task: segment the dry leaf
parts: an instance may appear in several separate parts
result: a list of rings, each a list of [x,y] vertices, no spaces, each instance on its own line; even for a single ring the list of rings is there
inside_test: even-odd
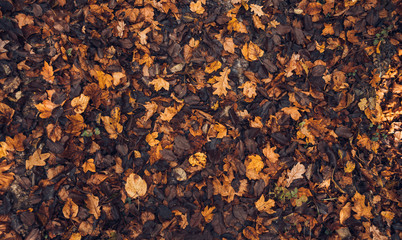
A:
[[[229,32],[235,31],[241,33],[248,33],[247,30],[246,26],[241,22],[238,21],[237,18],[233,17],[228,23],[227,30],[228,28]]]
[[[272,214],[276,212],[270,208],[275,207],[275,201],[272,199],[268,199],[266,202],[264,195],[261,195],[261,196],[258,201],[255,202],[255,207],[256,207],[258,211],[263,212],[267,212],[265,213]]]
[[[289,187],[294,180],[299,179],[304,177],[302,176],[306,171],[305,166],[299,162],[292,168],[292,170],[288,173],[288,177],[286,181],[287,182],[286,187]]]
[[[158,91],[163,88],[164,89],[167,91],[169,90],[169,83],[162,78],[160,77],[157,78],[150,82],[150,84],[154,86],[155,90]]]
[[[342,208],[340,212],[340,222],[342,225],[345,221],[346,220],[350,217],[351,213],[351,203],[349,202],[343,207]]]
[[[348,161],[346,164],[345,168],[344,169],[345,173],[349,173],[353,172],[353,171],[355,168],[355,163],[352,161]]]
[[[212,93],[219,96],[220,96],[224,95],[225,97],[227,93],[227,89],[231,89],[231,87],[228,82],[229,80],[228,76],[231,70],[227,67],[219,74],[222,76],[216,77],[218,76],[213,77],[213,79],[212,81],[216,82],[213,86],[215,89],[216,90]]]
[[[193,166],[199,166],[203,168],[205,168],[207,159],[206,154],[201,152],[198,152],[190,156],[189,161],[189,163]]]
[[[84,162],[82,166],[83,170],[85,173],[89,171],[92,172],[96,172],[96,167],[94,163],[94,159],[90,158],[92,159],[88,159],[85,163]]]
[[[261,156],[257,155],[253,154],[255,155],[249,155],[245,161],[246,172],[246,176],[250,179],[258,179],[260,178],[259,174],[264,167],[264,164],[262,160]]]
[[[234,52],[235,54],[235,48],[236,46],[233,41],[233,38],[225,38],[225,42],[223,44],[224,50],[228,52],[233,54]]]
[[[203,14],[205,10],[202,6],[202,2],[203,1],[199,0],[196,2],[191,2],[190,5],[190,9],[191,11],[196,13],[199,14]]]
[[[271,148],[268,142],[266,146],[263,150],[263,152],[264,156],[268,158],[268,160],[272,162],[273,163],[277,162],[279,158],[280,155],[279,154],[274,152],[276,150],[276,146],[275,146]]]
[[[262,57],[264,53],[264,51],[260,49],[257,45],[252,42],[250,42],[245,44],[244,44],[241,50],[241,51],[243,55],[247,61],[255,61]]]
[[[141,197],[145,195],[147,191],[147,184],[139,175],[132,173],[128,176],[125,186],[125,189],[129,197],[130,197],[134,199]]]
[[[164,112],[160,114],[160,117],[162,121],[165,121],[170,122],[171,119],[181,110],[184,105],[184,103],[181,104],[175,107],[169,107],[165,108]]]
[[[215,206],[209,207],[207,205],[201,213],[203,216],[206,222],[206,223],[210,223],[212,221],[214,214],[212,213],[215,209]]]
[[[209,64],[208,65],[205,69],[205,72],[209,74],[215,71],[216,71],[221,68],[222,64],[220,61],[216,61],[212,62]]]
[[[71,235],[69,239],[70,240],[81,240],[82,237],[80,233],[75,233],[71,234]]]
[[[0,164],[0,189],[1,191],[5,191],[9,188],[10,184],[14,181],[14,173],[10,172],[5,172],[7,171],[14,165],[13,163],[7,164],[7,160],[3,160]],[[1,157],[1,151],[2,151],[0,147],[0,159]],[[1,142],[0,145],[3,145],[4,142]]]
[[[154,133],[149,133],[146,137],[146,142],[152,147],[156,145],[161,141],[157,140],[158,134],[159,136],[158,132],[152,132]]]
[[[252,12],[254,12],[255,15],[260,17],[264,15],[266,14],[262,11],[262,7],[264,6],[260,6],[255,4],[250,4],[250,8]]]
[[[44,80],[50,83],[54,83],[55,76],[54,78],[54,76],[53,67],[50,65],[45,61],[44,63],[44,67],[42,68],[41,75],[42,75]]]
[[[41,118],[49,118],[52,114],[53,109],[57,107],[59,105],[55,104],[49,100],[45,99],[42,103],[38,104],[35,104],[35,106],[39,112],[41,112],[42,113],[38,116]]]
[[[354,203],[352,210],[357,213],[355,214],[354,215],[355,219],[360,220],[362,216],[368,219],[372,219],[373,217],[372,213],[371,212],[372,208],[370,205],[366,205],[365,202],[365,196],[360,194],[359,192],[356,192],[352,199]]]
[[[75,204],[71,198],[67,198],[67,200],[62,210],[64,217],[68,219],[75,218],[78,214],[79,208],[77,204]]]
[[[113,77],[111,75],[107,74],[106,74],[102,71],[96,71],[96,73],[95,77],[98,81],[99,83],[99,87],[102,89],[108,88],[112,86]]]
[[[28,160],[26,160],[26,169],[29,170],[33,168],[35,166],[45,166],[46,164],[45,160],[50,157],[51,154],[50,153],[46,153],[42,154],[41,151],[41,149],[37,149],[33,154],[33,155],[30,156]]]
[[[290,115],[293,120],[298,121],[301,116],[300,112],[299,112],[297,107],[286,107],[281,110],[285,113],[285,114]]]
[[[21,29],[23,26],[28,25],[34,24],[34,18],[31,16],[20,13],[16,15],[15,18],[17,20],[19,28]]]
[[[251,99],[255,98],[257,95],[256,88],[257,86],[255,82],[250,81],[246,81],[243,85],[238,88],[243,89],[243,94],[247,97]]]
[[[88,195],[87,193],[87,198],[85,201],[87,209],[88,207],[89,213],[94,215],[95,219],[97,219],[100,217],[101,213],[100,207],[99,204],[99,198],[91,193],[89,193]]]
[[[71,105],[74,109],[74,111],[78,114],[80,114],[84,112],[87,106],[90,99],[91,98],[83,94],[79,95],[81,96],[75,98],[71,101]]]

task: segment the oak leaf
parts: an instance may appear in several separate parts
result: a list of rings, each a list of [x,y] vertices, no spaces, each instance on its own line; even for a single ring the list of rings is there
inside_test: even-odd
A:
[[[101,213],[100,207],[99,204],[99,198],[91,193],[89,193],[87,194],[87,198],[85,201],[87,209],[88,207],[89,213],[94,215],[95,219],[97,219],[100,217]]]
[[[113,84],[114,86],[118,86],[121,82],[122,81],[121,79],[127,76],[122,72],[115,72],[113,73],[112,74],[113,80]]]
[[[145,195],[147,191],[147,185],[146,181],[142,179],[139,175],[132,173],[128,176],[125,186],[125,189],[129,197],[135,199],[139,197],[141,197]]]
[[[85,173],[89,171],[92,172],[96,172],[96,167],[94,163],[94,159],[90,158],[92,159],[88,159],[85,163],[84,162],[82,166],[83,170]]]
[[[255,61],[262,57],[264,53],[264,51],[260,49],[257,45],[250,41],[249,43],[244,44],[241,50],[241,51],[243,55],[247,61]]]
[[[87,106],[90,99],[91,98],[83,94],[79,95],[81,96],[75,98],[71,101],[71,105],[74,109],[74,111],[78,114],[80,114],[84,112]]]
[[[355,214],[354,215],[355,219],[360,220],[362,216],[368,219],[372,219],[373,217],[372,213],[371,212],[372,208],[370,205],[366,205],[365,202],[365,196],[360,194],[359,192],[356,192],[352,199],[354,203],[352,210],[357,213]]]
[[[206,154],[201,152],[198,152],[190,156],[189,161],[189,162],[191,165],[192,166],[199,166],[203,168],[205,168],[207,159]]]
[[[54,74],[53,67],[50,65],[49,65],[45,60],[44,65],[42,69],[41,74],[42,75],[44,80],[50,83],[54,83],[54,77],[55,79]]]
[[[191,11],[196,13],[199,14],[203,14],[205,10],[202,5],[202,1],[200,0],[196,1],[198,2],[191,2],[190,5],[190,9]]]
[[[266,146],[263,150],[263,152],[264,156],[268,158],[268,160],[272,162],[273,163],[277,162],[279,158],[280,155],[279,154],[274,152],[276,150],[276,146],[275,146],[271,148],[268,142]]]
[[[206,223],[210,223],[212,220],[214,215],[213,212],[215,210],[215,206],[210,207],[206,206],[202,212],[201,210],[201,213],[203,216],[206,222]]]
[[[250,8],[252,12],[254,12],[255,15],[261,17],[261,16],[265,15],[265,14],[262,9],[263,6],[261,6],[254,4],[250,4]]]
[[[51,154],[50,153],[46,153],[42,154],[41,151],[41,149],[37,149],[33,154],[33,155],[30,156],[28,160],[26,160],[26,169],[29,170],[31,169],[35,166],[45,166],[46,164],[45,160],[51,156]]]
[[[243,89],[243,94],[248,98],[252,99],[256,97],[257,96],[256,89],[257,86],[255,82],[250,81],[246,81],[243,85],[238,88]]]
[[[306,171],[305,166],[299,162],[291,169],[292,170],[288,173],[288,177],[286,181],[286,187],[289,187],[294,180],[299,179],[304,177],[302,176]]]
[[[224,95],[225,97],[227,93],[227,89],[231,89],[231,87],[228,82],[229,80],[228,76],[231,70],[227,67],[219,74],[222,75],[218,77],[216,76],[211,79],[216,83],[212,85],[215,89],[216,90],[212,93],[219,96],[220,96]]]
[[[73,202],[74,201],[70,198],[67,198],[67,200],[62,210],[64,217],[68,219],[75,218],[78,214],[79,208],[77,204]]]
[[[333,35],[335,33],[333,28],[332,24],[328,24],[324,23],[324,29],[322,31],[322,35]]]
[[[264,195],[261,195],[261,196],[258,201],[255,202],[255,207],[256,207],[258,211],[263,212],[267,212],[265,213],[272,214],[276,212],[270,208],[275,207],[275,201],[272,199],[268,199],[266,202]]]
[[[169,82],[168,82],[162,78],[160,77],[157,78],[150,82],[150,84],[154,86],[155,90],[158,91],[162,89],[162,88],[166,90],[167,92],[169,89]]]

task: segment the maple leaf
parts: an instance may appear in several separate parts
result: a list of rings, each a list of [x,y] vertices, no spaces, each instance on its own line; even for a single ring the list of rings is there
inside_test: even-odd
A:
[[[360,99],[360,100],[358,104],[359,109],[362,111],[363,111],[368,107],[368,103],[367,98],[364,98]]]
[[[13,163],[7,164],[7,160],[3,160],[0,164],[0,189],[1,191],[5,191],[9,188],[10,184],[14,181],[14,173],[10,172],[5,172],[7,171],[15,164]],[[1,151],[2,151],[0,147],[0,155],[2,154]],[[3,145],[4,142],[1,142],[0,145]],[[1,155],[0,157],[1,159]]]
[[[6,136],[6,142],[8,146],[8,150],[11,151],[23,151],[25,150],[23,142],[25,141],[26,137],[23,133],[20,133],[16,135],[12,138],[8,136]]]
[[[15,110],[8,106],[8,105],[1,102],[0,103],[0,122],[2,122],[2,124],[6,124],[8,125],[12,120]]]
[[[255,202],[255,207],[256,207],[258,211],[263,212],[267,212],[265,213],[272,214],[276,212],[270,208],[275,207],[275,201],[272,199],[268,199],[266,202],[264,195],[261,195],[261,196],[258,201]]]
[[[199,0],[196,2],[191,2],[190,5],[190,9],[191,11],[196,13],[199,14],[203,14],[205,10],[202,6],[202,2],[203,1]]]
[[[128,196],[134,199],[141,197],[145,195],[147,191],[147,184],[139,175],[132,173],[128,176],[125,186],[126,193],[127,191]]]
[[[343,207],[342,208],[339,215],[340,215],[340,222],[342,225],[345,221],[346,220],[350,217],[351,213],[351,203],[349,202]]]
[[[250,41],[249,43],[244,44],[241,50],[241,51],[243,55],[247,61],[255,61],[262,57],[264,53],[264,51],[260,49],[257,45]]]
[[[41,75],[42,75],[44,80],[50,83],[54,83],[54,78],[55,80],[53,69],[54,68],[45,61],[44,64],[43,69],[42,67]]]
[[[280,155],[279,154],[274,152],[275,149],[276,151],[276,146],[275,146],[271,148],[268,142],[267,145],[263,150],[263,153],[265,157],[266,157],[273,163],[277,162],[279,158]]]
[[[368,205],[366,207],[365,202],[365,196],[360,194],[359,192],[356,192],[352,199],[352,200],[354,203],[352,210],[357,213],[354,215],[355,219],[360,220],[362,216],[368,219],[372,219],[373,217],[372,212],[371,214],[372,207]]]
[[[146,137],[146,142],[152,147],[158,144],[160,141],[156,139],[158,136],[158,132],[152,132],[154,133],[149,133]]]
[[[79,208],[77,204],[75,204],[71,198],[67,198],[67,200],[64,206],[63,207],[62,211],[65,218],[69,219],[74,218],[78,215]]]
[[[55,104],[49,100],[45,99],[42,103],[38,104],[35,104],[35,106],[39,112],[41,112],[42,113],[38,116],[41,118],[49,118],[52,114],[52,112],[54,108],[59,107],[57,106],[59,105]]]
[[[222,75],[218,77],[216,76],[211,79],[216,83],[212,85],[215,89],[216,90],[212,93],[219,96],[220,96],[224,95],[225,97],[227,93],[227,89],[231,89],[231,87],[229,84],[228,80],[229,80],[228,76],[231,70],[227,67],[219,74]]]
[[[265,14],[262,9],[263,6],[261,6],[254,4],[250,4],[250,8],[252,12],[254,12],[255,15],[261,17],[261,16],[265,15]]]
[[[189,163],[193,166],[198,166],[204,168],[205,168],[207,159],[206,154],[201,152],[198,152],[190,156],[189,161]]]
[[[96,167],[94,163],[94,159],[90,158],[92,159],[88,159],[85,163],[84,162],[82,166],[83,170],[85,173],[89,171],[92,172],[96,172]]]
[[[205,72],[209,74],[215,71],[216,71],[221,68],[222,64],[220,61],[216,61],[212,62],[209,64],[208,65],[205,69]]]
[[[246,176],[250,179],[258,179],[259,177],[259,175],[258,175],[264,167],[264,163],[263,162],[261,156],[257,155],[253,154],[255,155],[249,155],[246,160],[245,162],[246,172]]]
[[[100,217],[101,213],[100,207],[99,204],[99,198],[91,193],[88,193],[87,196],[86,201],[85,199],[86,207],[87,207],[89,211],[88,211],[89,213],[94,215],[95,219],[97,219]]]
[[[169,83],[167,81],[160,77],[157,78],[150,82],[154,87],[156,91],[158,91],[163,88],[167,91],[169,90]]]
[[[301,116],[300,112],[299,112],[297,107],[286,107],[281,110],[285,113],[285,114],[290,115],[293,120],[298,121]]]
[[[16,15],[15,18],[17,20],[19,28],[21,29],[23,26],[28,25],[34,24],[34,18],[31,16],[20,13]]]
[[[33,155],[30,156],[28,160],[26,160],[26,169],[29,170],[31,169],[35,166],[45,166],[46,164],[45,160],[51,156],[51,154],[50,153],[46,153],[42,154],[41,151],[41,149],[37,149],[33,154]]]
[[[215,206],[209,207],[207,205],[201,213],[204,218],[206,222],[206,223],[210,223],[212,221],[214,214],[212,212],[215,210]]]
[[[79,95],[81,96],[75,98],[71,101],[71,105],[74,109],[74,111],[78,114],[80,114],[84,112],[87,106],[90,99],[91,98],[83,94]]]
[[[305,166],[299,162],[291,169],[292,170],[288,173],[288,177],[286,181],[287,182],[286,187],[289,187],[294,180],[299,179],[304,177],[302,176],[306,171]]]

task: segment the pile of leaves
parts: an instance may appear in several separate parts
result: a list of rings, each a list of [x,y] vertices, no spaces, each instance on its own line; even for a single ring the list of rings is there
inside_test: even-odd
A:
[[[402,103],[400,2],[396,0],[341,1],[327,0],[219,0],[215,1],[197,0],[50,0],[0,0],[0,239],[222,239],[397,239],[401,237],[401,175]]]

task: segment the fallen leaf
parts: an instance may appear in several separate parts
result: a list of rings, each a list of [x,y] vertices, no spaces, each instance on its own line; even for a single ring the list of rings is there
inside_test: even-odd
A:
[[[157,78],[150,82],[150,84],[154,86],[155,90],[158,91],[162,89],[162,88],[166,90],[167,92],[169,89],[169,83],[162,78],[160,77]]]
[[[30,25],[34,24],[34,20],[33,16],[27,15],[20,13],[16,15],[15,18],[17,20],[19,28],[21,29],[22,27],[26,25]]]
[[[360,194],[359,192],[356,192],[352,199],[354,203],[352,210],[357,213],[355,214],[354,215],[355,219],[360,220],[362,216],[368,219],[372,219],[373,217],[372,213],[371,212],[372,208],[370,205],[366,205],[365,202],[365,196]]]
[[[286,108],[282,108],[282,110],[285,114],[290,115],[293,120],[298,121],[301,116],[300,112],[299,112],[297,107],[284,107]]]
[[[72,233],[69,239],[70,240],[81,240],[82,237],[80,233]]]
[[[35,104],[35,106],[40,113],[39,117],[44,119],[49,118],[52,114],[53,109],[54,109],[59,106],[56,104],[55,104],[49,100],[45,99],[42,103],[39,104]]]
[[[265,14],[262,9],[263,6],[261,6],[254,4],[250,4],[250,8],[253,13],[254,11],[254,14],[260,17],[264,15],[265,15]]]
[[[42,75],[44,80],[50,83],[54,83],[55,76],[54,78],[54,76],[53,67],[50,65],[45,61],[44,63],[44,67],[42,68],[41,75]]]
[[[236,46],[233,41],[233,38],[225,38],[225,42],[223,44],[224,50],[228,52],[233,54],[234,52],[235,54],[235,48]]]
[[[275,146],[271,148],[269,143],[267,143],[266,147],[263,149],[263,153],[266,158],[273,163],[276,163],[278,160],[280,156],[279,154],[274,152],[276,150],[276,146]]]
[[[191,2],[190,5],[190,9],[191,11],[196,13],[199,14],[203,14],[205,10],[202,6],[202,2],[203,1],[199,0],[196,2]]]
[[[228,82],[229,80],[228,76],[231,70],[227,67],[219,74],[222,76],[216,77],[218,76],[213,77],[213,81],[216,82],[213,86],[215,89],[216,90],[212,93],[219,96],[225,95],[224,96],[228,95],[227,94],[227,89],[231,89],[231,87]]]
[[[159,134],[158,132],[152,132],[154,133],[149,133],[146,137],[146,142],[152,147],[156,145],[161,141],[157,140],[157,138]]]
[[[170,122],[170,121],[181,109],[184,105],[185,104],[181,104],[175,107],[169,107],[165,108],[164,112],[160,114],[160,118],[163,122],[164,121]]]
[[[13,163],[7,164],[7,160],[3,160],[0,164],[0,191],[6,191],[14,180],[14,173],[12,172],[6,172],[14,165]],[[2,151],[0,147],[0,159],[1,157],[1,151]],[[1,142],[0,145],[3,145],[4,142]]]
[[[75,218],[78,214],[79,208],[77,204],[75,204],[71,198],[67,198],[67,200],[62,210],[64,217],[68,219]]]
[[[306,171],[305,166],[299,162],[292,168],[292,170],[288,173],[288,177],[286,181],[287,182],[286,187],[289,187],[294,180],[299,179],[304,177],[302,176]]]
[[[80,114],[84,112],[87,106],[90,99],[91,98],[83,94],[79,95],[81,96],[75,98],[71,101],[71,105],[74,109],[74,111],[78,114]]]
[[[86,207],[87,207],[89,211],[88,211],[89,213],[94,215],[95,219],[97,219],[100,217],[101,213],[100,207],[99,204],[99,198],[91,193],[88,193],[87,196],[86,201],[85,199]]]
[[[264,53],[264,51],[260,49],[257,45],[250,41],[249,43],[244,44],[241,50],[241,51],[243,55],[247,61],[255,61],[262,57]]]
[[[255,154],[253,155],[249,155],[245,161],[246,172],[246,176],[250,179],[258,179],[259,177],[259,175],[258,175],[264,167],[264,164],[262,160],[261,156]]]
[[[199,166],[203,168],[205,168],[207,159],[206,154],[201,152],[198,152],[190,156],[189,161],[189,163],[193,166]]]
[[[215,71],[216,71],[221,68],[222,64],[220,61],[216,61],[212,62],[209,64],[208,65],[205,69],[205,72],[209,74]]]
[[[107,74],[102,71],[96,71],[96,73],[95,77],[98,81],[99,83],[99,87],[102,89],[108,88],[112,86],[113,77],[109,74]]]
[[[45,166],[46,164],[45,160],[50,157],[51,154],[50,153],[46,153],[42,154],[41,151],[41,149],[37,149],[33,154],[33,155],[30,156],[28,160],[26,160],[26,169],[29,170],[33,168],[35,166]]]
[[[82,166],[83,170],[85,173],[89,171],[92,172],[96,172],[96,167],[94,163],[94,159],[90,158],[92,159],[88,159],[85,163],[84,162]]]
[[[342,225],[345,221],[346,220],[350,217],[351,213],[351,203],[350,202],[346,203],[344,207],[343,206],[340,212],[340,222]]]
[[[265,212],[269,214],[273,214],[276,212],[270,208],[275,207],[275,201],[272,199],[268,199],[266,202],[264,195],[261,195],[261,196],[258,201],[255,202],[255,206],[259,212]]]
[[[257,86],[255,82],[250,81],[246,81],[243,85],[238,88],[243,89],[243,94],[247,97],[251,99],[255,98],[257,96],[256,89]]]
[[[215,210],[215,206],[210,207],[206,206],[202,212],[201,210],[201,213],[203,216],[206,222],[206,223],[210,223],[212,220],[214,215],[213,212]]]
[[[345,173],[349,173],[353,172],[353,171],[355,168],[355,163],[352,161],[348,161],[346,164],[345,168],[344,169]]]
[[[128,176],[125,186],[125,189],[129,197],[130,197],[134,199],[141,197],[145,195],[147,191],[147,184],[139,175],[132,173]]]

